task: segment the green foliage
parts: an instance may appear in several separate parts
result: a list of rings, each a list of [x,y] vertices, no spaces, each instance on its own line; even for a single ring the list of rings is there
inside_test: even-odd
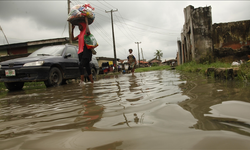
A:
[[[155,63],[152,64],[152,66],[159,66],[159,64],[155,62]]]
[[[205,62],[202,64],[197,63],[193,61],[192,62],[186,63],[182,65],[177,66],[176,69],[177,70],[179,70],[189,72],[198,72],[196,71],[203,73],[209,68],[230,68],[231,66],[231,64],[227,63],[218,62],[212,63]]]
[[[0,82],[0,91],[3,91],[5,88],[5,86],[3,82]]]
[[[37,89],[46,88],[45,84],[43,83],[45,82],[25,82],[23,89],[25,90],[26,89]],[[6,87],[5,88],[4,82],[0,82],[0,91],[5,91]]]
[[[188,72],[198,72],[202,74],[206,74],[207,69],[210,68],[232,68],[231,64],[229,63],[223,63],[218,61],[214,63],[208,63],[204,62],[203,64],[199,64],[195,62],[191,61],[193,62],[186,63],[182,65],[177,66],[176,69],[177,70]],[[245,63],[240,66],[237,74],[237,78],[235,79],[242,80],[250,80],[250,63]],[[214,74],[215,73],[211,72],[210,76],[214,76]],[[227,73],[226,71],[225,76],[227,79]]]
[[[135,72],[143,72],[150,71],[161,70],[170,69],[171,67],[166,65],[164,66],[154,66],[150,67],[140,68],[135,69]]]
[[[25,82],[23,89],[41,89],[46,88],[45,84],[43,83],[45,82]]]
[[[239,78],[240,78],[244,80],[250,80],[250,63],[244,63],[246,64],[242,64],[239,68]]]
[[[160,60],[161,56],[162,58],[163,56],[162,50],[156,50],[155,54],[153,55],[157,57],[155,58]]]

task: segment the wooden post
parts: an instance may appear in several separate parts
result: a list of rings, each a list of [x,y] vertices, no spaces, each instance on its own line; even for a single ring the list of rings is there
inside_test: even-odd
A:
[[[111,12],[111,20],[112,30],[113,44],[114,56],[115,62],[114,60],[115,64],[115,72],[118,72],[117,61],[116,54],[115,39],[114,34],[113,19],[113,12],[118,11],[118,9],[115,10],[111,9],[113,10],[107,11],[105,10],[106,13]]]
[[[69,38],[69,41],[71,45],[72,43],[72,36],[71,38],[72,32],[72,26],[70,22],[68,22]],[[70,12],[70,0],[68,0],[68,15]]]

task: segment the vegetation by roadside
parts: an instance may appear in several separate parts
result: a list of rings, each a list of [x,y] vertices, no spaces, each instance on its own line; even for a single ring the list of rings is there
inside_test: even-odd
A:
[[[192,62],[187,63],[177,66],[176,65],[176,70],[178,70],[188,72],[196,72],[205,73],[205,71],[209,68],[213,68],[211,67],[218,68],[230,68],[231,66],[231,64],[227,63],[217,62],[209,64],[208,63],[206,64],[207,63],[203,64],[197,64],[197,63],[192,61]]]
[[[230,65],[232,64],[228,63],[217,62],[209,64],[208,63],[202,64],[198,64],[195,62],[191,62],[181,65],[177,66],[176,69],[177,70],[188,72],[197,72],[204,75],[207,75],[207,70],[210,68],[218,68],[233,69],[237,69],[237,78],[235,79],[244,80],[250,80],[250,63],[241,64],[241,65],[237,67],[236,66],[232,66]]]
[[[135,69],[135,72],[144,72],[149,71],[162,70],[169,69],[172,67],[165,65],[163,66],[154,66],[142,68],[139,68]]]
[[[35,89],[33,88],[38,89],[46,88],[46,85],[45,87],[44,82],[25,82],[23,89],[25,90],[30,89]],[[0,82],[0,90],[1,92],[8,91],[5,86],[3,82]]]

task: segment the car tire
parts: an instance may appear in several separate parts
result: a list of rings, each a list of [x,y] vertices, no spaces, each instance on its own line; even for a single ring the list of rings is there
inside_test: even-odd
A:
[[[57,86],[62,84],[63,79],[62,78],[62,74],[59,68],[55,67],[53,67],[52,69],[51,67],[51,71],[50,69],[48,80],[44,82],[47,88],[48,87]]]
[[[5,86],[9,91],[22,90],[23,86],[24,86],[24,82],[4,82]]]

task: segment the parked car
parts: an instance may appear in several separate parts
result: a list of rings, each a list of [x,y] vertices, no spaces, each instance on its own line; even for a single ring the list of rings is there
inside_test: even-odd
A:
[[[25,82],[33,82],[44,81],[46,87],[49,87],[66,83],[66,80],[71,79],[75,79],[80,77],[79,64],[78,55],[77,53],[78,47],[73,45],[65,44],[66,45],[61,45],[47,46],[39,49],[34,52],[27,57],[18,58],[0,62],[0,82],[4,82],[5,85],[8,90],[18,90],[22,89]],[[98,64],[94,56],[91,62],[91,70],[93,74],[94,78],[99,73],[99,69]]]

